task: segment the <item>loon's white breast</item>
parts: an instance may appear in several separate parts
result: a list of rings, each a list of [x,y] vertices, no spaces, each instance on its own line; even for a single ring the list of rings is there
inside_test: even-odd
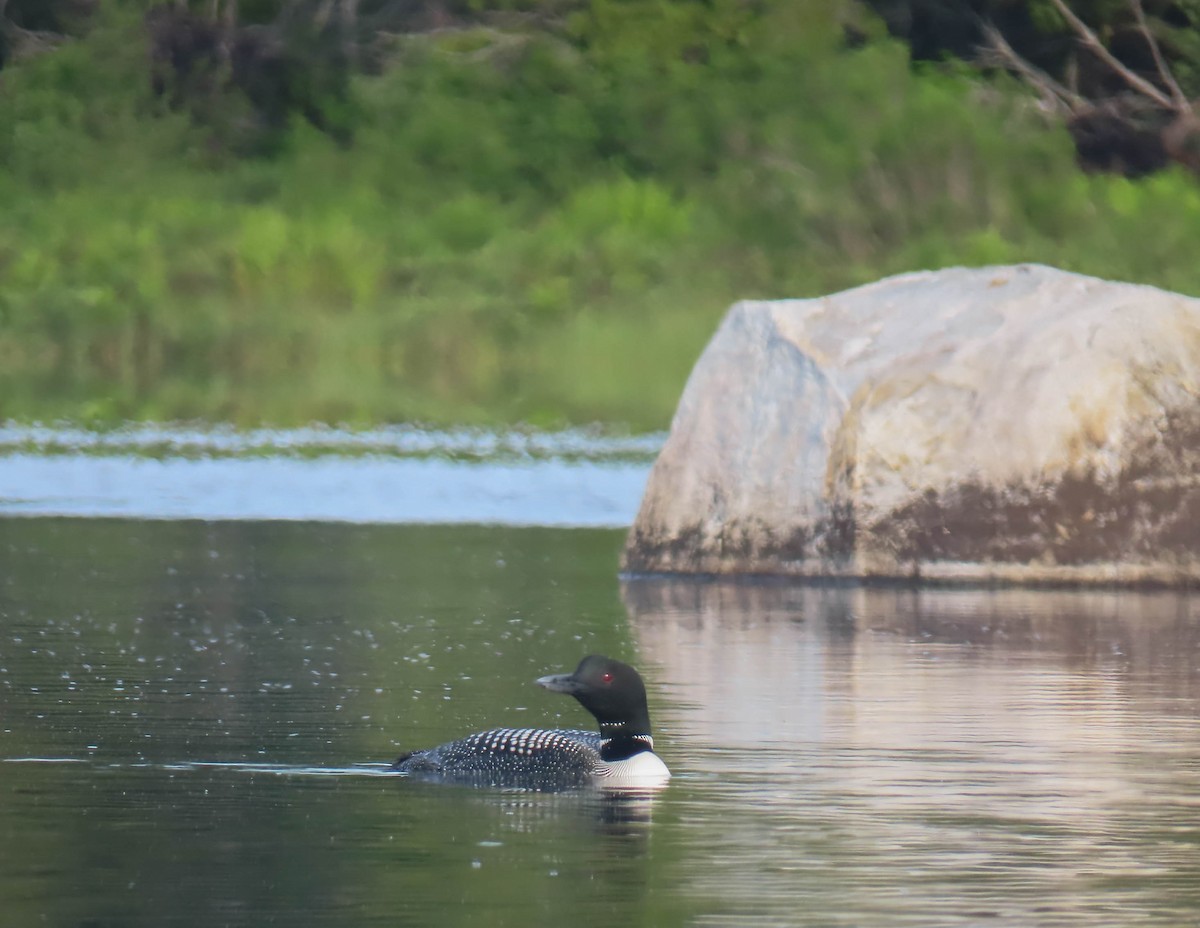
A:
[[[664,762],[653,751],[644,751],[622,760],[606,762],[593,774],[596,785],[606,788],[631,788],[636,789],[661,787],[670,780],[671,774]]]

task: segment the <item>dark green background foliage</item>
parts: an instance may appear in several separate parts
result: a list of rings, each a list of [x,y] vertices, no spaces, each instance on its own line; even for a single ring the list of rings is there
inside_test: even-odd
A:
[[[5,30],[9,55],[0,82],[0,418],[201,418],[285,424],[308,420],[562,423],[601,420],[641,429],[665,426],[689,369],[727,304],[738,298],[812,296],[909,269],[1028,260],[1200,293],[1200,188],[1180,169],[1137,180],[1080,173],[1069,136],[1010,78],[957,64],[912,64],[910,50],[858,3],[781,0],[580,0],[393,4],[363,0],[355,17],[318,18],[319,3],[243,2],[213,51],[164,67],[149,2],[51,2],[52,22],[24,19],[29,2],[9,0]],[[193,23],[207,23],[208,2],[193,4]]]

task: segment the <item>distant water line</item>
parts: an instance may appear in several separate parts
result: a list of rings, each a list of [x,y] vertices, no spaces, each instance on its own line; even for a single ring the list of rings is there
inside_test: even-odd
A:
[[[104,432],[11,424],[0,428],[0,515],[222,520],[291,520],[389,524],[486,524],[557,527],[624,527],[631,524],[662,435],[609,437],[593,431],[538,432],[434,431],[403,427],[358,431],[328,428],[246,431],[141,425]]]
[[[130,423],[115,428],[92,430],[72,425],[4,423],[0,424],[0,453],[130,455],[151,457],[344,456],[379,455],[393,457],[480,461],[581,460],[593,462],[652,462],[666,438],[662,433],[627,435],[608,434],[599,428],[578,428],[556,431],[520,430],[497,431],[472,428],[437,430],[407,424],[363,429],[316,424],[294,429],[242,429],[221,425]]]

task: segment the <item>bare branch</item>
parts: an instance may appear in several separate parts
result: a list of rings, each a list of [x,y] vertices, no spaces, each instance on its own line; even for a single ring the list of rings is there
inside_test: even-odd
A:
[[[1181,112],[1189,111],[1191,107],[1187,98],[1171,72],[1162,54],[1159,44],[1150,29],[1147,21],[1141,0],[1130,0],[1130,5],[1134,13],[1139,28],[1149,47],[1160,77],[1170,91],[1176,109]]]
[[[1175,102],[1151,83],[1138,76],[1118,60],[1104,45],[1092,30],[1068,7],[1064,0],[1050,0],[1076,33],[1085,46],[1089,48],[1128,84],[1133,88],[1166,109],[1176,110]]]
[[[1086,99],[1070,90],[1024,59],[1010,46],[996,27],[989,23],[982,23],[982,28],[992,50],[1000,64],[1015,72],[1054,104],[1058,108],[1074,114],[1091,106]]]

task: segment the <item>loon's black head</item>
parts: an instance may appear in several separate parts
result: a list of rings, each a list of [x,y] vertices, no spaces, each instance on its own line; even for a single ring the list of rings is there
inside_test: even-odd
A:
[[[547,676],[537,680],[538,684],[549,690],[574,696],[598,721],[603,738],[611,738],[641,736],[648,740],[651,733],[645,686],[638,672],[627,664],[600,655],[589,655],[583,659],[573,673]]]

